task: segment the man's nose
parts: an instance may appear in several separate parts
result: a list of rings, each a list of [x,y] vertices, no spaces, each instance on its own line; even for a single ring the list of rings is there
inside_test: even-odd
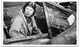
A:
[[[26,12],[29,13],[29,11]]]
[[[27,13],[30,13],[30,10],[28,10]]]

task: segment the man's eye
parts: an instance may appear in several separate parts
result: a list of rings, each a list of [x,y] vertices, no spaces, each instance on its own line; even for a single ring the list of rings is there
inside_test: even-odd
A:
[[[34,11],[32,9],[29,10]]]

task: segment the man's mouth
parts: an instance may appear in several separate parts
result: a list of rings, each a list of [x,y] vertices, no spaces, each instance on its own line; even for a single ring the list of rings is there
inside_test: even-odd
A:
[[[29,15],[28,13],[27,15]]]

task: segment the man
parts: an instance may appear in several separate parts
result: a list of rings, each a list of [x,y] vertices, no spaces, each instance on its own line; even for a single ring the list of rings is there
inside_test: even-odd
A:
[[[27,37],[28,33],[29,33],[29,31],[31,36],[32,32],[36,32],[40,34],[42,34],[38,27],[37,26],[35,22],[34,16],[35,10],[35,5],[32,3],[29,2],[27,3],[23,6],[23,9],[19,11],[19,15],[14,17],[12,20],[12,24],[10,29],[9,32],[10,36],[13,38],[18,38]]]

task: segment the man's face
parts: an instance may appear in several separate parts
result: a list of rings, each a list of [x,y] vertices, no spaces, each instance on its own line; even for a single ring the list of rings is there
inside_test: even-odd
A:
[[[29,17],[33,14],[34,10],[32,7],[27,6],[25,9],[25,14],[28,18]]]

